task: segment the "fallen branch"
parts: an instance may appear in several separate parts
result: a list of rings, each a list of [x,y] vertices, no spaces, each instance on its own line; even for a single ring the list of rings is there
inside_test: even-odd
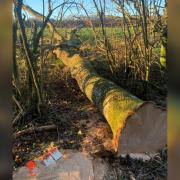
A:
[[[32,127],[18,132],[13,134],[13,138],[15,139],[20,137],[21,136],[26,134],[30,134],[35,132],[39,132],[52,130],[57,128],[57,126],[55,125],[48,125],[46,126],[36,127]]]

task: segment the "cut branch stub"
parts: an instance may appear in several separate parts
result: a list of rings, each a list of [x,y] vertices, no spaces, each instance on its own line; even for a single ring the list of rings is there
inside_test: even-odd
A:
[[[166,146],[166,131],[167,127],[166,118],[166,112],[160,108],[155,106],[152,102],[145,102],[132,95],[112,82],[106,79],[99,76],[93,68],[90,62],[81,58],[78,54],[70,55],[67,51],[58,49],[53,51],[63,62],[63,63],[69,67],[72,75],[76,80],[80,88],[86,95],[91,102],[98,107],[108,122],[111,128],[113,135],[113,140],[114,150],[119,153],[132,153],[153,152],[158,150]]]

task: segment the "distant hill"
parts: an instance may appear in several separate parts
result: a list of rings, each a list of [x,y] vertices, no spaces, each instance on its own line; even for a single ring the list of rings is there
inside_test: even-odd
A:
[[[81,21],[80,19],[65,19],[60,22],[59,22],[54,19],[50,19],[50,21],[54,24],[58,26],[56,27],[71,28],[77,26],[84,23],[85,27],[89,27],[92,25],[87,17],[81,17]],[[118,27],[123,24],[123,19],[122,17],[112,16],[108,16],[104,19],[104,23],[105,27]],[[36,23],[38,27],[41,27],[42,25],[42,21],[40,21],[37,19],[31,19],[33,18],[26,20],[25,24],[27,28],[28,27],[32,27],[32,26],[34,22]],[[91,17],[91,21],[95,27],[99,27],[101,26],[100,19],[97,17]],[[132,20],[133,22],[138,21],[138,18],[134,17],[132,17]]]

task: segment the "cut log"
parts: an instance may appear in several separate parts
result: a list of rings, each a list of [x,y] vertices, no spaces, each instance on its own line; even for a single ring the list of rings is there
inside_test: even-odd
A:
[[[150,102],[145,102],[129,93],[125,90],[114,83],[98,75],[94,69],[89,61],[83,59],[77,54],[71,56],[68,52],[63,50],[58,49],[53,51],[62,62],[70,68],[71,74],[73,78],[75,78],[81,90],[85,93],[88,98],[94,105],[98,107],[108,122],[111,128],[113,135],[113,142],[114,150],[119,153],[133,153],[154,152],[166,146],[166,131],[167,127],[166,118],[166,111],[156,106]]]
[[[150,102],[146,102],[138,108],[133,115],[127,118],[127,122],[119,140],[118,152],[121,153],[132,153],[151,152],[155,152],[165,147],[166,145],[167,124],[166,123],[166,111],[163,110],[152,103]]]

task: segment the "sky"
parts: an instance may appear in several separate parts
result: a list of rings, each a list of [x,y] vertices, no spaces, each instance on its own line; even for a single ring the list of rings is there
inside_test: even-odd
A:
[[[31,7],[35,10],[41,13],[43,12],[43,0],[24,0],[23,2]],[[96,12],[94,8],[93,0],[77,0],[76,2],[81,2],[83,1],[83,5],[87,8],[86,9],[90,15],[92,15]],[[116,15],[116,13],[117,13],[115,4],[110,0],[106,0],[106,5],[108,10],[107,14],[110,15]],[[78,12],[76,8],[71,8],[71,10],[68,10],[65,15],[66,17],[75,15],[76,16],[86,15],[85,14],[83,10],[81,10]],[[63,2],[65,0],[52,0],[53,3],[54,1],[54,6],[52,7],[55,7]],[[48,12],[48,8],[47,3],[48,0],[44,0],[45,2],[45,14],[49,13]],[[52,17],[57,17],[59,10],[58,8],[53,14]],[[72,1],[74,0],[70,0],[68,1]]]
[[[35,10],[43,14],[43,0],[24,0],[23,2],[31,7]],[[107,10],[106,15],[116,15],[121,16],[121,15],[117,10],[117,6],[111,1],[113,0],[104,0],[106,1],[106,5],[108,12]],[[90,15],[95,15],[96,12],[94,7],[93,0],[76,0],[76,2],[83,2],[84,6]],[[77,11],[77,8],[73,7],[71,7],[70,10],[67,11],[65,15],[65,17],[69,17],[76,16],[76,17],[85,16],[85,14],[83,10],[81,10]],[[60,4],[64,2],[64,0],[52,0],[53,4],[53,7],[55,7]],[[48,11],[48,6],[47,4],[48,0],[44,0],[45,4],[45,15],[47,15]],[[58,9],[52,13],[52,18],[56,18],[60,9]],[[158,0],[161,1],[161,5],[163,6],[165,0]],[[150,0],[144,0],[148,2]],[[70,0],[68,1],[72,1],[74,0]],[[32,16],[27,16],[30,17]]]

